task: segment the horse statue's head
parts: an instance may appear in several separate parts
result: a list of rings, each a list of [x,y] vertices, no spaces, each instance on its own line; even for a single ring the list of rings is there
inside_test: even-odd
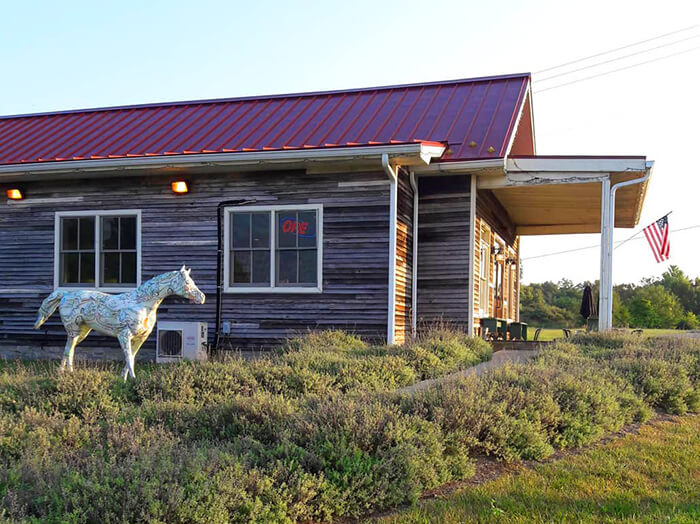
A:
[[[173,290],[175,294],[188,299],[197,304],[203,304],[206,298],[203,292],[200,291],[190,276],[191,269],[186,269],[184,264],[179,271],[173,272],[177,275],[172,285]]]

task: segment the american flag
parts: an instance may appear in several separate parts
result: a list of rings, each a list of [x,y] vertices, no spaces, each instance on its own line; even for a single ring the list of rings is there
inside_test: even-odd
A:
[[[655,258],[658,263],[669,259],[670,255],[669,228],[667,215],[666,215],[645,228],[643,231],[650,246]]]

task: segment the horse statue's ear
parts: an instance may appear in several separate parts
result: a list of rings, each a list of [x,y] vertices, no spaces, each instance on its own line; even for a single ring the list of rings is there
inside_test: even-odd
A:
[[[179,271],[181,272],[185,272],[186,268],[185,269],[185,264],[183,264]]]
[[[191,268],[189,268],[185,270],[185,272],[188,277],[190,276]]]

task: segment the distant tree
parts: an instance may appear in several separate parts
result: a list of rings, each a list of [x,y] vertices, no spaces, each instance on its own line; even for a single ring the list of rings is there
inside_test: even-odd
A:
[[[615,289],[613,292],[613,326],[618,327],[629,327],[632,323],[632,316],[628,307],[622,300],[619,292]]]
[[[613,292],[613,325],[619,327],[666,328],[696,329],[700,322],[700,278],[690,279],[677,266],[672,266],[659,278],[645,278],[638,284],[624,284],[615,286]],[[598,282],[584,282],[576,285],[571,280],[564,279],[558,282],[535,283],[521,286],[521,318],[526,322],[543,327],[578,327],[584,325],[584,320],[579,313],[584,285],[591,285],[596,302],[599,296]]]
[[[658,284],[654,284],[639,288],[629,305],[629,310],[631,317],[631,325],[635,327],[660,328],[675,328],[683,316],[683,309],[677,297]]]
[[[544,327],[573,327],[582,325],[583,320],[579,314],[583,285],[574,285],[570,280],[563,280],[558,283],[547,282],[522,286],[520,294],[520,315],[522,320],[528,323]]]
[[[693,330],[700,328],[700,319],[693,313],[687,310],[681,319],[676,326],[679,329]]]
[[[667,271],[663,273],[659,283],[668,291],[674,294],[678,299],[684,310],[692,312],[697,315],[700,314],[700,287],[697,277],[694,282],[687,277],[681,269],[672,264]]]

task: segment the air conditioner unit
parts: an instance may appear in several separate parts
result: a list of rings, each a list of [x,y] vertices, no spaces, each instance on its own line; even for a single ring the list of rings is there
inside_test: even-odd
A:
[[[206,322],[157,321],[156,362],[160,363],[175,362],[183,360],[197,360],[202,361],[207,359],[207,343],[208,328]]]

